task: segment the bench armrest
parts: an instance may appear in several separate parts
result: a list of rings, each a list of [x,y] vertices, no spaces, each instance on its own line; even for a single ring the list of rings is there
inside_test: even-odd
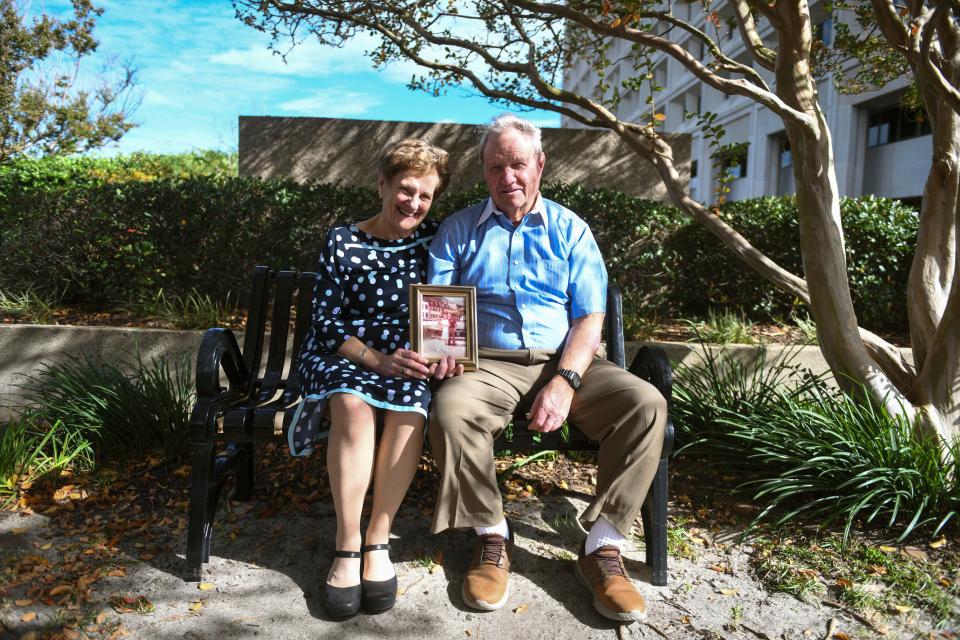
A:
[[[251,391],[252,380],[232,330],[223,328],[211,328],[204,333],[198,353],[196,365],[196,390],[198,399],[211,401],[224,391],[220,383],[221,368],[227,377],[230,394],[248,395]]]
[[[648,345],[642,347],[633,360],[628,370],[653,385],[667,401],[669,407],[672,403],[672,387],[673,379],[672,368],[664,350],[658,346]],[[672,451],[674,436],[674,429],[672,421],[668,416],[661,458],[667,458]]]

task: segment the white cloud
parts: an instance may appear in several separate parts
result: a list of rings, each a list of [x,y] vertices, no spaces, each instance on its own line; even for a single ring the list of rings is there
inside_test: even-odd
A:
[[[285,102],[279,105],[282,110],[307,115],[325,117],[342,117],[363,114],[371,108],[380,105],[382,101],[379,96],[352,91],[339,88],[331,88],[316,92],[313,95]]]
[[[341,47],[328,46],[312,40],[300,43],[288,51],[284,50],[285,58],[262,45],[254,45],[241,49],[234,48],[212,55],[208,59],[210,63],[243,68],[246,72],[315,77],[375,71],[371,60],[365,53],[374,48],[376,42],[372,37],[360,35],[348,41]],[[379,70],[387,79],[396,82],[407,82],[417,67],[411,62],[397,62]]]

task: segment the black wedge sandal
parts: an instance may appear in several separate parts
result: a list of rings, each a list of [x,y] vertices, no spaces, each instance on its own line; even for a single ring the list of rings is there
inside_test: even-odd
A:
[[[361,573],[362,595],[362,607],[365,612],[375,614],[387,611],[395,605],[397,593],[397,579],[396,575],[387,580],[381,581],[371,581],[363,579]],[[390,544],[373,544],[362,547],[362,553],[379,550],[390,550]]]
[[[335,587],[324,581],[325,607],[329,615],[336,620],[341,620],[349,618],[357,614],[360,610],[363,590],[362,583],[348,587]],[[334,555],[339,558],[362,558],[362,553],[354,551],[343,551],[337,550]]]

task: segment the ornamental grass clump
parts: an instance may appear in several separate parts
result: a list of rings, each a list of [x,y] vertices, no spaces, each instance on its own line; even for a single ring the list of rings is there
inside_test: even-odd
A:
[[[766,345],[758,346],[749,358],[738,358],[731,352],[708,345],[700,336],[700,361],[692,365],[677,365],[674,376],[673,403],[671,410],[678,432],[678,452],[707,457],[728,465],[744,465],[742,441],[733,437],[733,429],[719,422],[719,418],[733,415],[747,417],[756,413],[762,415],[768,411],[779,395],[802,397],[822,382],[823,378],[798,365],[799,346],[789,346],[771,358]]]
[[[45,424],[29,413],[0,426],[0,505],[4,506],[10,501],[17,498],[22,485],[50,475],[56,476],[67,470],[80,470],[93,468],[94,456],[90,442],[78,431],[72,430],[62,423]]]
[[[780,524],[794,519],[825,525],[843,521],[845,541],[856,521],[879,525],[898,533],[901,541],[922,527],[937,536],[960,512],[960,441],[948,445],[947,462],[937,440],[917,436],[917,425],[899,416],[891,416],[885,408],[838,393],[821,384],[802,397],[781,396],[762,413],[745,416],[730,414],[719,417],[719,423],[730,428],[732,438],[741,442],[749,465],[763,476],[747,484],[767,505],[757,518],[773,518]]]
[[[61,363],[47,364],[27,384],[21,385],[22,394],[38,417],[52,423],[60,420],[70,430],[81,434],[90,440],[98,458],[121,458],[159,451],[165,458],[172,459],[181,454],[187,438],[189,413],[193,398],[190,370],[186,357],[170,361],[164,358],[156,358],[146,363],[139,353],[135,357],[118,365],[97,363],[88,356],[70,358]]]
[[[960,441],[949,445],[946,455],[935,440],[917,437],[916,425],[889,413],[882,407],[861,399],[865,394],[844,395],[823,378],[793,364],[797,349],[789,349],[771,360],[761,345],[755,362],[747,365],[732,355],[705,346],[702,365],[677,367],[673,412],[682,444],[678,453],[691,454],[738,471],[744,481],[737,489],[750,492],[763,508],[756,520],[793,521],[824,526],[842,522],[845,541],[855,523],[877,525],[893,531],[901,540],[921,530],[936,535],[956,520],[960,505]]]

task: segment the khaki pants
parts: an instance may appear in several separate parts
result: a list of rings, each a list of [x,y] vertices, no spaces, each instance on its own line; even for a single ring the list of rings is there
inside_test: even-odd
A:
[[[432,450],[442,475],[432,529],[435,534],[446,529],[494,525],[503,519],[503,504],[497,485],[492,443],[517,411],[528,411],[540,389],[554,376],[559,360],[554,351],[480,349],[479,370],[445,381],[432,399],[428,431]],[[582,377],[582,387],[575,393],[568,419],[590,438],[599,442],[597,495],[580,519],[587,529],[601,514],[626,537],[644,500],[657,468],[662,448],[667,412],[667,403],[655,387],[606,360],[596,358]]]

